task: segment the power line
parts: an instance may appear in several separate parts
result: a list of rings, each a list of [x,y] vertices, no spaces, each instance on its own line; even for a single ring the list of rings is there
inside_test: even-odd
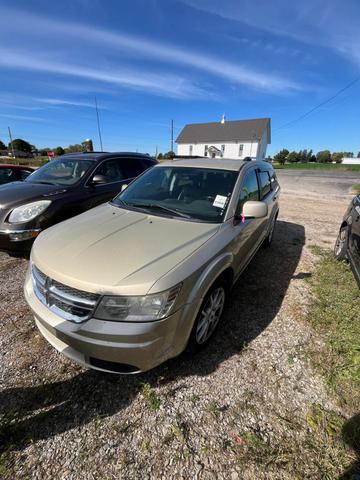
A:
[[[323,106],[331,101],[337,97],[346,90],[350,88],[356,83],[360,80],[360,76],[356,78],[351,82],[344,87],[339,90],[333,95],[314,107],[308,111],[297,118],[286,123],[282,125],[273,131],[277,131],[281,129],[291,125],[301,120],[306,117],[319,108]]]

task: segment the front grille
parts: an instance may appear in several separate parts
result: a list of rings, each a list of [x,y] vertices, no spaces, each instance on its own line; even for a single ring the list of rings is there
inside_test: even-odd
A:
[[[52,311],[56,314],[65,319],[76,323],[80,323],[90,318],[96,306],[100,296],[92,293],[79,290],[68,286],[54,280],[47,276],[33,264],[31,269],[33,285],[35,293],[38,299]]]

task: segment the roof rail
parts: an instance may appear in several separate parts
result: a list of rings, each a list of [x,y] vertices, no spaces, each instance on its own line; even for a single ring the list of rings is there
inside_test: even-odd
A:
[[[80,151],[76,152],[71,152],[65,153],[59,156],[69,156],[74,155],[91,154],[108,154],[109,152],[94,151],[90,152],[84,151]]]

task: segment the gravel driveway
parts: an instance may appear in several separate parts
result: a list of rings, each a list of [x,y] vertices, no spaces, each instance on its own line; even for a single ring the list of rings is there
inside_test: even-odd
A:
[[[1,426],[0,435],[0,477],[5,479],[24,478],[47,479],[146,479],[192,478],[207,479],[268,479],[321,478],[325,461],[336,479],[341,472],[334,451],[328,452],[325,437],[315,435],[309,429],[306,416],[314,403],[328,410],[337,411],[326,392],[322,379],[314,372],[302,350],[310,341],[322,343],[303,320],[308,304],[309,294],[305,278],[311,275],[315,260],[308,248],[311,243],[332,247],[339,224],[350,197],[334,195],[330,199],[308,187],[309,196],[304,190],[310,181],[303,182],[298,192],[293,192],[282,171],[279,176],[284,185],[279,222],[273,246],[269,249],[262,248],[235,287],[223,322],[217,336],[208,348],[193,358],[183,355],[148,373],[136,376],[115,376],[85,370],[70,363],[45,342],[34,327],[30,313],[23,299],[22,288],[27,262],[0,254],[0,324],[1,328],[0,397]],[[290,458],[296,458],[295,467],[290,467]],[[333,183],[328,182],[330,194]]]

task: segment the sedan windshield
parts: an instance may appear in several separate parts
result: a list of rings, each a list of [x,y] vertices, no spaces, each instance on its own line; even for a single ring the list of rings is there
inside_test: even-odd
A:
[[[164,167],[152,168],[136,180],[113,200],[114,204],[123,208],[131,208],[148,211],[155,215],[164,215],[215,223],[222,222],[239,172],[232,171],[186,167]]]
[[[76,159],[67,160],[59,158],[60,159],[53,160],[37,170],[28,177],[26,178],[25,182],[36,183],[50,184],[67,186],[69,185],[73,185],[79,181],[88,171],[94,164],[94,162],[90,160]]]

